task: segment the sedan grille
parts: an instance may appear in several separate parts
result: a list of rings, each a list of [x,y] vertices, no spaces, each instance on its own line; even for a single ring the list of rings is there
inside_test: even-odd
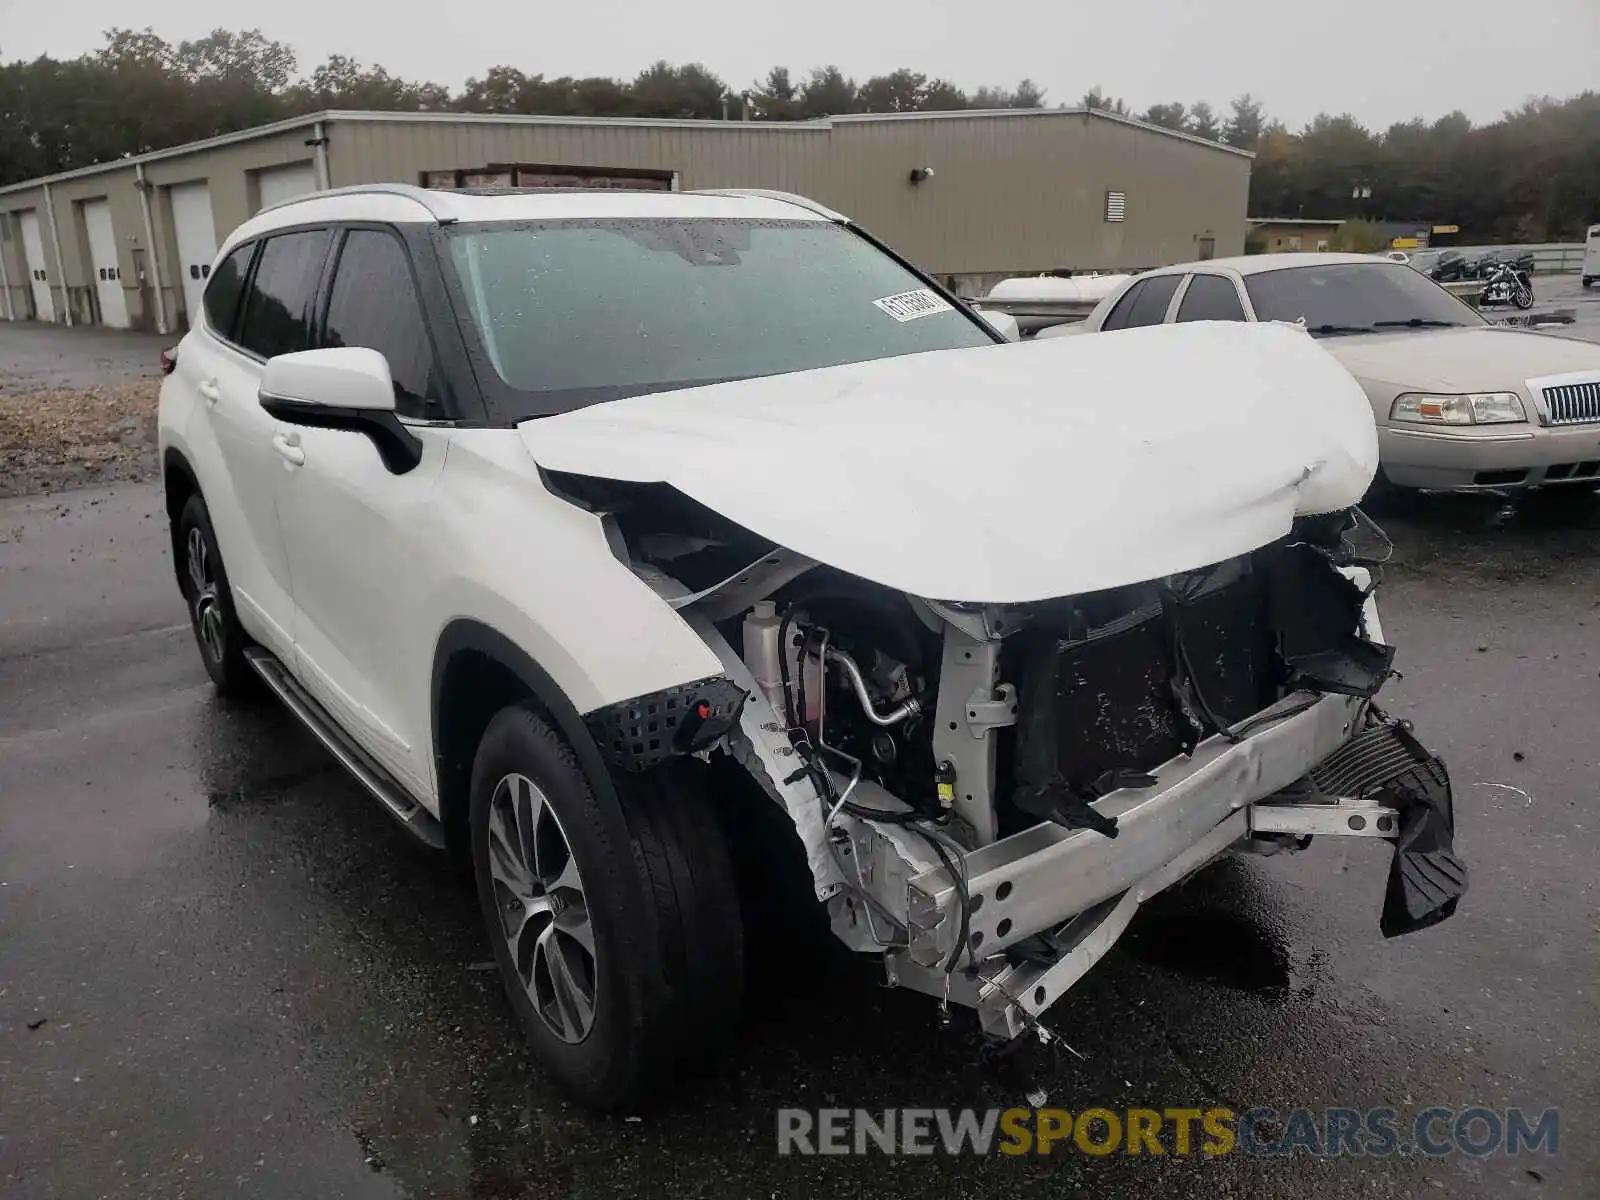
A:
[[[1600,422],[1600,382],[1582,382],[1578,383],[1546,386],[1542,389],[1552,425],[1591,423]]]

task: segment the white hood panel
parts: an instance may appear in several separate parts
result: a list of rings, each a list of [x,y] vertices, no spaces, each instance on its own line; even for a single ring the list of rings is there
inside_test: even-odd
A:
[[[1013,603],[1069,595],[1161,577],[1246,553],[1284,534],[1294,517],[1357,504],[1373,478],[1379,455],[1372,413],[1360,385],[1304,332],[1277,325],[1196,323],[1010,346],[929,353],[625,399],[524,423],[518,428],[535,462],[547,469],[626,481],[663,482],[780,546],[889,587],[935,599]]]

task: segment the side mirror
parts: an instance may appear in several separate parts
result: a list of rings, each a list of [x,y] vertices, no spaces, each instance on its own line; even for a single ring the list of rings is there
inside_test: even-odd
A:
[[[401,475],[417,466],[422,456],[422,441],[399,421],[395,411],[395,392],[387,361],[381,353],[367,348],[343,347],[290,353],[267,360],[257,397],[264,410],[275,418],[291,425],[357,432],[370,438],[388,470]]]
[[[260,390],[261,400],[287,401],[302,405],[368,411],[393,411],[395,406],[392,380],[386,359],[380,352],[364,348],[332,348],[285,354],[269,359],[265,365]]]
[[[1020,327],[1018,321],[1011,313],[998,310],[979,309],[978,313],[988,325],[1002,336],[1006,341],[1015,343],[1020,340]]]

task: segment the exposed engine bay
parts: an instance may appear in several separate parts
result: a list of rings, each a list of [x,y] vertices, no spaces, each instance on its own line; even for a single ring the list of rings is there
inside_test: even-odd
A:
[[[1246,554],[1175,576],[1027,604],[985,604],[912,596],[789,553],[669,487],[547,472],[550,487],[601,516],[615,554],[674,607],[723,659],[731,686],[708,702],[682,697],[686,717],[666,730],[677,753],[729,752],[793,818],[837,936],[856,949],[884,954],[890,980],[977,1008],[989,1033],[1041,1032],[1037,1016],[1105,953],[1142,901],[1233,847],[1266,853],[1302,848],[1314,832],[1381,837],[1397,846],[1381,923],[1386,936],[1426,927],[1453,913],[1467,876],[1452,850],[1453,812],[1444,766],[1372,701],[1393,669],[1371,596],[1390,544],[1358,507],[1295,520],[1289,534]],[[650,765],[639,730],[617,737],[616,713],[602,715],[623,769]]]

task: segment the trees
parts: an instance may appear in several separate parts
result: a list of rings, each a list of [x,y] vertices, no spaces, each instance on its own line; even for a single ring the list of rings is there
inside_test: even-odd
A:
[[[1188,113],[1185,105],[1180,102],[1165,104],[1156,104],[1149,107],[1139,118],[1147,123],[1174,130],[1181,131],[1187,129]]]
[[[1244,149],[1253,149],[1263,133],[1264,121],[1262,105],[1249,94],[1245,93],[1231,101],[1231,115],[1223,127],[1223,140],[1229,145]]]
[[[1097,84],[1084,94],[1080,102],[1082,107],[1111,113],[1120,116],[1126,116],[1131,115],[1127,104],[1120,98],[1114,98],[1106,96]]]
[[[631,80],[533,76],[510,64],[493,65],[454,94],[437,83],[407,80],[344,55],[334,55],[302,76],[292,49],[254,30],[222,30],[173,44],[149,29],[112,28],[100,49],[77,58],[0,62],[0,184],[19,181],[324,109],[433,110],[585,116],[720,119],[723,115],[777,121],[847,114],[1041,107],[1045,93],[1027,78],[1012,88],[985,86],[968,93],[954,83],[904,67],[859,83],[831,64],[810,70],[802,81],[779,65],[739,96],[703,64],[654,63]],[[1225,119],[1207,101],[1151,103],[1138,119],[1255,152],[1249,200],[1253,214],[1451,222],[1474,238],[1573,238],[1600,216],[1600,94],[1590,91],[1567,100],[1534,99],[1490,124],[1475,128],[1461,112],[1369,130],[1347,115],[1320,114],[1297,133],[1271,118],[1248,92],[1231,100]],[[1131,117],[1130,105],[1095,85],[1081,97],[1082,106]]]
[[[830,65],[812,70],[799,92],[800,115],[811,118],[842,114],[856,111],[858,89],[855,81],[844,76],[837,66]]]
[[[1211,105],[1205,101],[1199,101],[1190,108],[1186,127],[1187,131],[1197,136],[1213,141],[1220,140],[1221,128],[1220,123]]]

